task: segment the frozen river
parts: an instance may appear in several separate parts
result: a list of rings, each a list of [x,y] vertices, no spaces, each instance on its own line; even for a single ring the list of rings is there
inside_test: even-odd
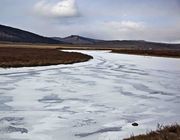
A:
[[[180,59],[168,58],[149,57],[130,55],[114,54],[103,51],[80,51],[91,55],[95,58],[87,62],[70,65],[63,65],[43,67],[22,68],[12,69],[0,69],[0,139],[3,140],[120,140],[133,134],[137,134],[145,132],[148,130],[155,129],[158,123],[163,124],[176,123],[180,123]],[[130,124],[137,122],[140,126],[134,127]]]

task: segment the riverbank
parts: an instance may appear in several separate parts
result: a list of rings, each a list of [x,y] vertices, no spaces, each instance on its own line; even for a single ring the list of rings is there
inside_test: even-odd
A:
[[[80,62],[84,62],[89,60],[93,58],[93,57],[81,53],[71,52],[66,52],[60,51],[57,49],[50,49],[44,48],[46,49],[34,48],[15,48],[9,47],[11,48],[5,47],[0,47],[0,67],[4,68],[19,67],[23,67],[40,66],[44,66],[62,64],[71,64]]]
[[[129,54],[133,55],[137,55],[152,56],[163,57],[167,57],[180,58],[180,50],[168,50],[164,49],[160,50],[150,50],[146,49],[148,50],[138,49],[116,49],[112,50],[112,53]]]
[[[42,49],[52,49],[69,50],[107,50],[112,52],[113,53],[127,54],[134,55],[154,56],[161,57],[165,57],[180,58],[180,48],[177,49],[173,48],[166,48],[158,49],[160,48],[154,49],[145,47],[144,49],[139,47],[135,48],[131,48],[127,47],[119,46],[118,47],[114,45],[110,46],[102,45],[80,45],[64,44],[60,45],[58,44],[54,45],[50,44],[37,44],[19,43],[1,42],[0,43],[0,48],[25,48]]]
[[[180,125],[176,124],[177,125],[168,126],[162,127],[164,126],[158,126],[158,129],[155,131],[153,131],[144,135],[134,136],[130,137],[132,138],[124,139],[125,140],[179,140],[180,138]]]

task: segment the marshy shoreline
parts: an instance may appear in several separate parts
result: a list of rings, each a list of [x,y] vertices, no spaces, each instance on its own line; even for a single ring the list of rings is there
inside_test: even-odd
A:
[[[88,45],[81,46],[77,45],[61,45],[39,44],[17,43],[1,42],[0,45],[0,67],[3,68],[11,68],[24,67],[45,66],[63,64],[70,64],[82,62],[85,62],[91,59],[93,59],[93,57],[86,54],[79,53],[75,52],[65,52],[60,50],[107,50],[111,52],[109,53],[115,53],[133,55],[153,56],[160,57],[180,58],[180,51],[178,48],[177,50],[173,49],[164,49],[160,50],[156,49],[149,49],[127,48],[119,48],[98,46]]]
[[[156,131],[152,131],[146,134],[144,134],[136,136],[131,136],[131,138],[123,139],[124,140],[179,140],[180,136],[180,125],[176,124],[173,125],[165,126],[158,125],[157,129]]]
[[[134,55],[138,55],[149,56],[164,57],[176,58],[180,58],[180,50],[173,50],[167,49],[169,50],[165,49],[160,50],[156,49],[158,50],[152,49],[154,50],[148,49],[150,50],[146,49],[115,49],[110,52],[114,53],[125,54]]]
[[[63,64],[70,64],[88,61],[88,60],[93,59],[93,57],[85,54],[73,52],[68,52],[60,51],[59,49],[37,48],[22,48],[14,47],[16,48],[10,47],[0,47],[0,67],[3,68],[11,68],[26,67],[41,66],[45,66]]]

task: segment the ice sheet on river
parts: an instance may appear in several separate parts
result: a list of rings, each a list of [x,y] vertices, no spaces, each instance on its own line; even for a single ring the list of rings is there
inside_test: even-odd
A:
[[[8,69],[0,69],[0,139],[5,140],[94,140],[119,140],[132,134],[139,134],[155,128],[158,123],[166,124],[171,123],[180,122],[180,59],[167,58],[149,57],[130,55],[115,54],[102,51],[81,51],[91,55],[95,58],[88,62],[69,65],[63,65],[43,67]],[[131,124],[136,121],[140,126],[134,128]]]

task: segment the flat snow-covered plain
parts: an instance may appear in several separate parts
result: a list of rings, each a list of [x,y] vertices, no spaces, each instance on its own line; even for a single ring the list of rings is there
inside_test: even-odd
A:
[[[180,123],[180,59],[169,58],[151,57],[118,54],[110,53],[103,51],[80,51],[91,55],[95,58],[87,62],[70,65],[64,65],[41,67],[22,68],[0,69],[0,139],[3,140],[120,140],[133,134],[140,134],[156,128],[158,123],[163,124]],[[130,124],[137,122],[140,126],[134,127]]]

